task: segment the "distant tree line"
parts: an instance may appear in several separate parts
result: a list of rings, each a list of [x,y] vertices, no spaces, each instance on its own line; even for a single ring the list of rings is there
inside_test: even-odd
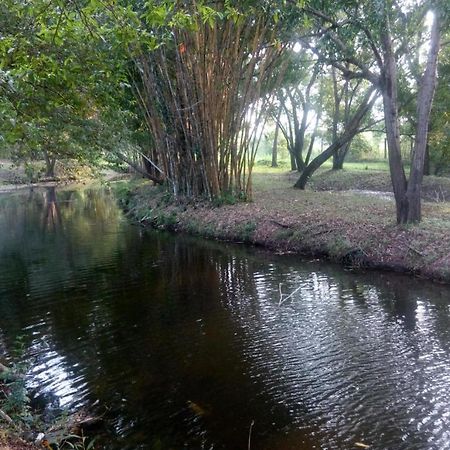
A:
[[[431,163],[438,170],[450,161],[448,116],[449,50],[448,30],[449,4],[443,0],[407,2],[390,0],[333,2],[281,0],[219,0],[183,1],[93,0],[51,1],[4,0],[0,6],[0,146],[7,147],[17,160],[44,159],[48,176],[53,176],[56,160],[70,158],[92,164],[110,158],[128,163],[157,183],[166,185],[176,196],[213,199],[229,196],[251,199],[251,178],[256,152],[267,120],[275,122],[277,135],[285,136],[293,168],[300,173],[294,187],[304,189],[312,174],[326,161],[332,158],[335,171],[341,169],[355,135],[375,127],[386,132],[390,171],[397,209],[397,223],[413,223],[421,220],[421,182]],[[312,150],[320,129],[327,129],[329,144],[314,158]],[[407,133],[413,138],[412,152],[407,162],[401,152],[400,135]],[[411,166],[407,177],[404,164]]]

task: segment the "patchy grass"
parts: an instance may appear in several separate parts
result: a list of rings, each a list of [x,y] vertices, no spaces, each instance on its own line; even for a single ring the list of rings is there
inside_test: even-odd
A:
[[[169,202],[162,200],[164,195],[160,189],[146,185],[136,188],[132,193],[128,204],[130,215],[144,223],[196,234],[211,238],[250,243],[263,246],[278,252],[288,252],[327,257],[353,267],[369,267],[410,272],[421,276],[450,282],[450,202],[424,203],[423,208],[424,221],[416,226],[398,227],[395,222],[395,205],[392,199],[344,189],[346,174],[338,174],[343,191],[329,191],[297,190],[291,187],[298,174],[277,171],[269,172],[254,174],[254,197],[252,202],[232,204],[215,207],[207,203]],[[377,181],[370,180],[369,190],[374,190],[373,186],[382,186],[377,174],[371,174]],[[355,172],[355,178],[361,180],[360,188],[367,190],[364,177]],[[325,171],[317,177],[328,177]]]
[[[335,171],[329,170],[320,172],[311,179],[311,188],[318,191],[331,190],[337,191],[352,190],[364,190],[386,192],[392,192],[392,187],[389,173],[381,171],[370,172],[364,171],[343,169],[345,170]]]
[[[388,160],[361,160],[363,161],[351,162],[344,162],[344,170],[351,171],[355,170],[358,171],[368,171],[372,172],[377,171],[383,171],[388,172],[389,170]],[[323,167],[328,170],[332,168],[332,161],[330,160],[325,163]]]
[[[355,190],[364,190],[380,192],[392,192],[392,187],[389,173],[380,171],[378,172],[350,170],[346,169],[339,171],[322,171],[312,178],[310,187],[315,190],[321,191],[326,190],[338,191]],[[437,202],[450,201],[450,178],[446,177],[429,176],[425,176],[423,181],[422,192],[422,196],[424,200]]]
[[[345,162],[344,165],[345,170],[370,171],[384,171],[389,172],[389,166],[387,160],[361,160],[363,161],[351,162]],[[285,171],[289,170],[290,166],[290,162],[287,160],[282,160],[278,161],[279,168],[271,168],[271,160],[267,159],[261,159],[256,162],[254,169],[254,171],[258,173],[276,170],[279,171]],[[323,165],[323,169],[330,170],[332,166],[332,162],[333,161],[329,160]]]

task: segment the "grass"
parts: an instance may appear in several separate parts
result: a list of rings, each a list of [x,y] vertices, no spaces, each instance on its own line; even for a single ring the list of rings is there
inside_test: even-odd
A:
[[[361,171],[380,171],[389,172],[389,166],[387,160],[369,160],[365,161],[351,162],[344,162],[344,169],[348,171],[354,171],[352,170]],[[332,163],[329,159],[323,166],[323,168],[330,169],[332,168]]]
[[[383,171],[388,172],[389,170],[388,160],[361,160],[363,161],[351,162],[345,162],[344,167],[347,170],[366,171],[364,170],[373,171]],[[263,173],[270,172],[268,173],[279,172],[286,172],[290,167],[290,162],[286,160],[279,161],[279,167],[275,168],[271,168],[271,160],[262,159],[257,161],[254,168],[254,173]],[[323,168],[328,170],[332,168],[332,161],[330,160],[323,165]]]
[[[389,176],[387,172],[349,170],[334,172],[325,169],[316,174],[307,190],[301,191],[292,187],[299,174],[268,167],[257,167],[253,175],[253,200],[247,203],[225,204],[219,207],[205,203],[163,201],[164,195],[158,188],[142,185],[132,192],[129,204],[131,216],[154,226],[192,233],[210,238],[252,243],[280,252],[294,252],[317,256],[325,256],[348,265],[384,268],[407,271],[430,278],[450,281],[450,201],[423,202],[423,222],[416,226],[398,227],[395,222],[395,204],[392,197],[357,191],[390,191]],[[424,181],[426,195],[431,195],[434,188],[445,195],[450,194],[450,179],[431,177]]]
[[[363,161],[352,163],[346,163],[343,170],[337,171],[330,170],[331,165],[320,168],[313,176],[306,188],[318,191],[345,191],[362,190],[392,193],[392,187],[387,162],[383,161]],[[289,172],[284,168],[273,168],[268,165],[256,165],[254,171],[253,179],[254,189],[263,191],[267,190],[285,188],[288,182],[292,187],[300,175],[296,172]],[[423,182],[422,193],[424,200],[436,202],[450,201],[450,177],[425,176]],[[367,166],[370,170],[364,170]]]

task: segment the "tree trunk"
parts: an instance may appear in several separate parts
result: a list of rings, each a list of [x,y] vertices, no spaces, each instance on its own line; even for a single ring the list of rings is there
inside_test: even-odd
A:
[[[312,160],[302,173],[300,177],[295,184],[294,187],[300,189],[305,189],[306,185],[313,173],[327,161],[342,144],[344,140],[338,140],[334,142],[334,143]]]
[[[290,160],[291,168],[292,171],[296,171],[297,170],[297,166],[295,157],[293,153],[294,152],[289,152],[290,156]]]
[[[425,153],[424,170],[424,175],[428,176],[431,175],[430,159],[429,150],[429,143],[427,142]]]
[[[334,141],[328,148],[311,161],[302,173],[300,177],[294,185],[294,188],[305,189],[307,183],[312,174],[337,151],[337,149],[350,142],[353,137],[358,133],[358,129],[361,122],[367,113],[372,108],[377,96],[372,94],[376,88],[372,86],[368,90],[364,98],[350,121],[346,125],[345,129],[341,136]]]
[[[436,11],[431,33],[430,49],[428,55],[426,68],[421,81],[417,104],[417,113],[415,145],[414,146],[409,181],[406,195],[408,203],[407,222],[413,223],[421,221],[421,191],[424,169],[425,157],[427,146],[427,141],[429,120],[433,98],[436,86],[438,52],[439,54],[440,40],[439,17]]]
[[[45,176],[49,178],[54,178],[55,174],[54,169],[55,171],[56,158],[48,153],[48,151],[44,150],[43,153],[46,166],[46,171]]]
[[[350,141],[345,144],[336,150],[336,151],[333,155],[333,163],[332,170],[342,170],[345,159],[346,156],[350,147]]]
[[[317,133],[318,126],[322,112],[320,109],[316,114],[316,119],[314,127],[309,144],[307,152],[305,159],[305,164],[308,165],[310,161]]]
[[[392,45],[392,37],[390,32],[389,19],[390,18],[386,17],[386,25],[383,36],[383,50],[385,63],[381,81],[382,89],[388,152],[390,172],[396,206],[397,223],[405,223],[407,218],[407,204],[406,195],[407,183],[402,160],[400,142],[400,137],[398,107],[397,80],[397,73],[395,57]]]
[[[114,152],[115,156],[122,161],[129,165],[131,168],[144,177],[149,179],[155,183],[156,184],[162,185],[165,181],[163,177],[162,176],[158,177],[159,176],[154,175],[147,170],[142,167],[138,164],[135,163],[124,155],[123,155],[119,152]]]
[[[303,142],[297,135],[296,139],[293,153],[294,155],[296,170],[299,172],[303,172],[306,166],[305,162],[304,162],[302,153],[303,149]]]
[[[278,148],[279,128],[280,130],[279,123],[280,118],[282,110],[282,109],[281,105],[280,105],[277,118],[275,122],[275,131],[272,149],[272,158],[271,167],[278,167],[277,159],[278,155]]]
[[[343,170],[343,159],[339,154],[338,152],[339,150],[333,154],[332,169],[334,171]]]
[[[309,108],[308,104],[304,103],[303,108],[303,114],[301,123],[300,128],[296,130],[295,149],[295,154],[297,165],[297,171],[303,171],[306,166],[305,162],[303,158],[303,152],[305,140],[305,136],[307,125],[307,120],[309,112]]]

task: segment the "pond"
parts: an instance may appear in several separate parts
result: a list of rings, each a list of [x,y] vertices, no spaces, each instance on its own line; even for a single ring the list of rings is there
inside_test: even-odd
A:
[[[91,408],[106,413],[102,441],[105,449],[249,449],[255,450],[318,449],[349,449],[365,443],[372,449],[450,449],[450,288],[405,276],[377,272],[353,273],[320,261],[304,261],[294,256],[276,256],[261,250],[146,230],[127,222],[108,189],[56,190],[50,189],[0,196],[0,345],[11,351],[20,336],[24,345],[23,359],[30,364],[26,382],[36,397],[54,408]]]

